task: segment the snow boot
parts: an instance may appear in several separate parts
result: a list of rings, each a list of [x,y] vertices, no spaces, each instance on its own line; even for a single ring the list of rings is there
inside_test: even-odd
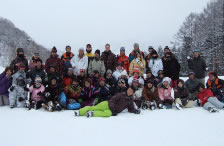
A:
[[[144,110],[148,109],[148,107],[147,102],[143,102],[142,105],[142,109]]]
[[[219,112],[218,109],[211,107],[208,108],[208,109],[210,113],[214,113]]]
[[[86,117],[88,118],[93,117],[94,113],[93,111],[90,111],[86,113]]]
[[[79,111],[74,111],[75,118],[76,117],[80,116],[80,111],[78,110]]]
[[[182,110],[182,105],[178,103],[175,103],[175,108],[176,106],[177,110]]]
[[[156,105],[155,101],[151,101],[153,102],[150,102],[150,110],[155,110],[156,109]]]
[[[159,106],[159,109],[166,109],[166,106],[162,104],[159,104],[158,108]]]

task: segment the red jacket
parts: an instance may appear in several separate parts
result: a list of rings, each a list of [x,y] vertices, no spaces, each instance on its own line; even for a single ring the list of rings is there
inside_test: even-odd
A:
[[[204,91],[197,94],[198,99],[200,99],[202,103],[203,106],[207,101],[209,97],[215,97],[211,90],[209,89],[204,89]]]
[[[127,72],[128,74],[130,64],[129,61],[128,57],[124,55],[125,56],[118,56],[117,59],[117,63],[121,63],[122,64],[124,68]]]

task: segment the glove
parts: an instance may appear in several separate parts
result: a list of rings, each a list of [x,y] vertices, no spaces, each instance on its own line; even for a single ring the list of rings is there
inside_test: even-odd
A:
[[[207,71],[210,69],[207,67],[206,70]]]
[[[47,98],[51,95],[50,92],[46,92],[45,95],[46,99]]]
[[[14,86],[11,86],[10,89],[10,91],[13,91],[14,90]]]
[[[190,56],[187,56],[187,59],[190,60]]]
[[[28,92],[30,90],[26,87],[24,87],[24,90]]]
[[[20,102],[24,101],[25,99],[23,97],[19,97],[18,100]]]
[[[136,114],[140,114],[140,112],[141,112],[138,108],[135,113]]]
[[[41,91],[36,94],[39,96],[43,96],[43,93]]]

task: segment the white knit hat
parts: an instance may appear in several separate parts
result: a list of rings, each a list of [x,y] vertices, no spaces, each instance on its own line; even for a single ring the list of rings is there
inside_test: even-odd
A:
[[[171,83],[171,79],[169,77],[165,77],[162,82],[164,83],[166,81],[170,84]]]

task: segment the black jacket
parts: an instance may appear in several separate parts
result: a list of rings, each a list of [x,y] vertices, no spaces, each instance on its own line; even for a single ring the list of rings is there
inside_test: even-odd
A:
[[[188,61],[188,65],[189,69],[193,71],[195,73],[195,77],[199,79],[205,78],[206,64],[204,60],[204,58],[203,60],[200,56],[197,58],[189,59]]]
[[[166,60],[164,58],[162,59],[164,71],[164,75],[167,77],[169,77],[173,80],[177,80],[179,79],[180,65],[177,60],[174,56],[171,56],[171,58]]]

